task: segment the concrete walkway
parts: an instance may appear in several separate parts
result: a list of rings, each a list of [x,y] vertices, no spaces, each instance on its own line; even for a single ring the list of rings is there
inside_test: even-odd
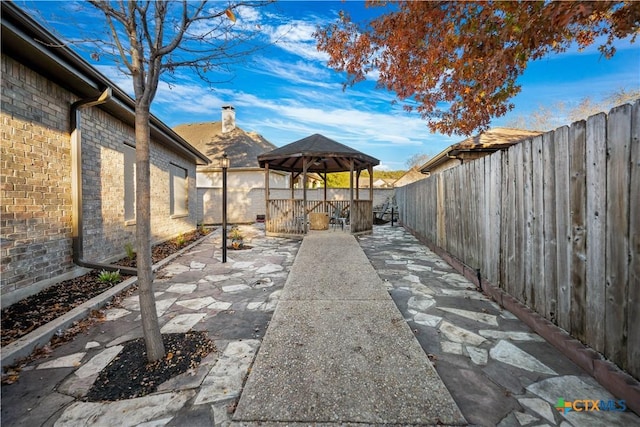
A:
[[[287,280],[278,305],[244,389],[233,420],[243,422],[293,423],[442,424],[452,425],[466,424],[463,416],[390,297],[378,275],[353,236],[341,233],[319,233],[306,236]]]

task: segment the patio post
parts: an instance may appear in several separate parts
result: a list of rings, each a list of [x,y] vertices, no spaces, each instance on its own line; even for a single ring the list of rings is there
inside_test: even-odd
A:
[[[370,184],[369,185],[370,192],[369,190],[369,198],[371,201],[373,207],[373,167],[372,165],[368,165],[368,170],[370,179],[369,180]]]
[[[308,161],[307,157],[303,157],[303,234],[307,234],[307,209],[306,211],[307,203],[307,179]]]
[[[229,166],[229,160],[226,153],[223,153],[221,162],[222,172],[222,263],[227,263],[227,170]]]
[[[265,230],[267,230],[267,225],[270,217],[269,213],[270,183],[269,166],[269,163],[265,163]]]
[[[353,158],[351,158],[349,163],[350,171],[350,196],[349,213],[350,211],[349,218],[349,222],[351,226],[350,230],[353,230],[353,222],[354,216],[353,218],[354,208],[354,179],[353,175],[354,171],[354,162]]]

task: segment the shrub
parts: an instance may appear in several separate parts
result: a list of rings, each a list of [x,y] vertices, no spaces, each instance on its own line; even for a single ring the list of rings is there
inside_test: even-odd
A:
[[[175,243],[178,247],[182,247],[186,242],[186,240],[185,236],[181,233],[176,237],[174,241]]]
[[[136,253],[131,243],[127,243],[125,246],[125,250],[128,258],[130,260],[134,260],[136,256]]]
[[[230,231],[228,235],[228,236],[231,240],[231,245],[234,249],[238,249],[244,246],[244,237],[243,235],[237,227],[233,227]]]
[[[98,277],[98,281],[105,283],[115,284],[119,282],[120,282],[121,278],[120,272],[119,270],[115,271],[110,271],[102,270],[99,275]]]

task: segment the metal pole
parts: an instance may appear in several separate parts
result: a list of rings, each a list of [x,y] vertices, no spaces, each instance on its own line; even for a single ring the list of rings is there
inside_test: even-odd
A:
[[[228,161],[226,153],[223,154],[222,167],[222,228],[223,226],[222,235],[222,263],[227,263],[227,173]]]

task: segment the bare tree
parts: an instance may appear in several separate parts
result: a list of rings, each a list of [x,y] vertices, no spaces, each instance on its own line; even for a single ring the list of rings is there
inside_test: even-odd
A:
[[[578,105],[569,111],[569,118],[571,122],[585,119],[592,115],[607,111],[614,107],[628,102],[632,102],[640,97],[640,89],[631,89],[629,90],[621,88],[606,96],[599,102],[595,101],[589,97],[583,98]]]
[[[236,24],[236,14],[240,8],[262,6],[268,2],[256,1],[230,3],[199,1],[122,1],[114,2],[90,0],[91,4],[104,13],[111,37],[102,47],[101,53],[114,55],[124,72],[130,76],[133,84],[135,104],[136,173],[136,227],[137,261],[140,307],[148,361],[153,362],[164,357],[165,351],[157,317],[153,287],[150,218],[150,108],[157,91],[161,75],[172,74],[179,68],[188,67],[205,79],[210,70],[228,66],[244,57],[256,49],[255,44],[249,43],[256,32]]]
[[[538,109],[527,115],[520,115],[513,117],[506,121],[505,126],[515,128],[542,131],[549,131],[572,122],[586,119],[592,115],[607,111],[614,107],[628,102],[632,102],[640,97],[640,90],[636,89],[627,89],[621,88],[604,97],[599,102],[590,97],[586,97],[581,99],[578,104],[573,107],[569,108],[565,102],[560,101],[550,105],[540,105]]]
[[[424,153],[415,153],[407,159],[405,163],[409,169],[421,167],[425,162],[426,163],[430,156],[428,154]]]

